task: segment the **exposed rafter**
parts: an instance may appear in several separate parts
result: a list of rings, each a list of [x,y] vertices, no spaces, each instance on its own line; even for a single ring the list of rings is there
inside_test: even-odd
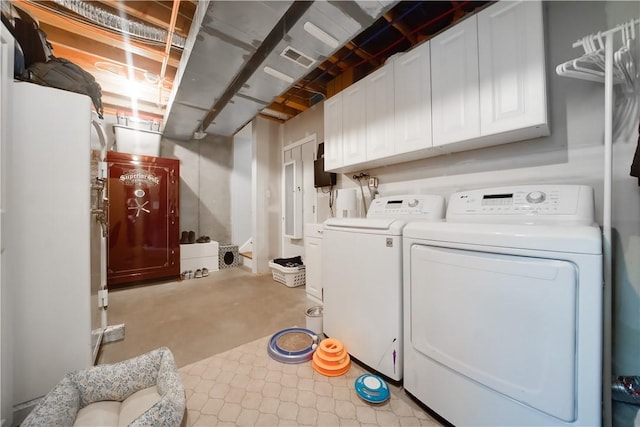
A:
[[[126,36],[115,30],[103,27],[63,7],[58,1],[14,0],[14,4],[26,10],[39,21],[53,47],[55,55],[69,59],[94,75],[103,88],[103,103],[107,112],[133,111],[136,105],[138,114],[162,120],[183,51],[169,42],[173,33],[185,39],[189,34],[198,4],[196,0],[102,0],[86,1],[91,7],[167,32],[170,36],[162,41],[146,41],[134,35]],[[490,2],[452,1],[400,2],[354,39],[346,43],[284,93],[274,99],[268,107],[278,121],[286,120],[306,110],[319,100],[338,92],[382,65],[388,57],[423,41],[475,9]],[[238,76],[230,76],[223,97],[211,98],[211,110],[201,123],[206,124],[214,118],[238,89]]]

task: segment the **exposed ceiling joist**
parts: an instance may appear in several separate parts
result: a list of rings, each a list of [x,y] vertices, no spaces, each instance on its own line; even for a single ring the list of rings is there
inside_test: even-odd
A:
[[[16,0],[12,3],[29,11],[40,23],[54,49],[54,55],[70,59],[95,76],[103,90],[103,103],[108,111],[134,111],[144,116],[166,121],[175,116],[177,121],[172,127],[180,139],[189,139],[196,128],[212,133],[230,133],[266,108],[280,120],[286,120],[304,111],[320,100],[338,92],[382,65],[388,57],[429,38],[467,14],[489,3],[485,1],[440,1],[352,0],[348,2],[332,1],[257,0],[253,1],[135,0],[75,0],[71,9],[65,9],[65,0]],[[106,28],[107,23],[85,15],[77,8],[86,8],[115,17],[118,22],[132,22],[159,36],[145,41],[146,34],[134,33],[128,36],[117,30]],[[306,72],[294,58],[281,55],[283,49],[301,53],[314,61]],[[277,29],[278,21],[291,6],[302,11],[298,19],[287,19],[283,28]],[[306,27],[311,24],[326,34],[312,34]],[[169,96],[174,85],[187,88]],[[275,70],[275,74],[267,75],[264,68]],[[172,102],[178,107],[177,112],[171,109]],[[266,40],[272,30],[274,39]]]

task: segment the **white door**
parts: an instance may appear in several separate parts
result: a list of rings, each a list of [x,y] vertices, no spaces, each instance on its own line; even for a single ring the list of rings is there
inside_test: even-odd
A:
[[[475,14],[441,34],[431,39],[433,142],[434,146],[444,145],[450,143],[480,137],[478,70],[478,56],[477,23]]]
[[[577,272],[574,264],[567,261],[416,245],[411,248],[410,295],[409,322],[411,346],[419,353],[435,361],[445,369],[517,401],[568,422],[574,419],[576,398]],[[458,401],[461,411],[466,403],[457,395],[451,395],[452,402]],[[432,383],[433,390],[441,391],[447,387]]]
[[[394,105],[394,83],[393,64],[389,63],[368,76],[365,81],[366,85],[366,160],[373,160],[387,157],[394,154],[395,150]]]
[[[542,4],[537,1],[521,1],[519,2],[499,2],[478,14],[478,28],[481,128],[482,136],[538,125],[546,122],[546,112],[545,61]]]
[[[364,81],[361,81],[342,91],[343,109],[342,121],[343,135],[343,165],[346,166],[366,161],[366,87]]]
[[[431,81],[430,48],[428,41],[411,51],[400,56],[394,61],[395,101],[395,153],[399,154],[432,147],[431,113]]]
[[[335,170],[343,165],[343,126],[342,93],[338,93],[324,102],[324,120],[325,154],[325,171]]]
[[[316,223],[317,219],[317,194],[314,184],[314,163],[316,148],[316,134],[312,134],[283,148],[283,191],[282,218],[283,224],[282,247],[282,256],[286,257],[304,255],[304,230],[305,224]]]

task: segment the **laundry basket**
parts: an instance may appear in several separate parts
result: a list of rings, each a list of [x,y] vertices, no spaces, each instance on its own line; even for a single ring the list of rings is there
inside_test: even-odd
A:
[[[305,266],[291,267],[285,267],[270,261],[269,266],[272,271],[272,275],[274,280],[285,285],[289,287],[295,287],[305,285],[306,273]]]

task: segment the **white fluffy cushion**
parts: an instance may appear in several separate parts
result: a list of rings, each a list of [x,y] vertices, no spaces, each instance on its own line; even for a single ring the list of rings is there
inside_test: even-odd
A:
[[[160,401],[161,397],[158,393],[156,387],[154,386],[138,391],[123,401],[121,404],[119,413],[118,426],[127,426],[140,416],[147,410]]]
[[[116,401],[103,401],[99,402],[96,402],[79,410],[74,423],[73,426],[117,426],[121,403]]]
[[[114,401],[101,401],[93,403],[79,410],[73,426],[75,427],[88,426],[128,426],[134,420],[144,413],[148,409],[160,401],[161,397],[157,392],[156,387],[154,386],[138,391],[130,396],[122,402]]]

